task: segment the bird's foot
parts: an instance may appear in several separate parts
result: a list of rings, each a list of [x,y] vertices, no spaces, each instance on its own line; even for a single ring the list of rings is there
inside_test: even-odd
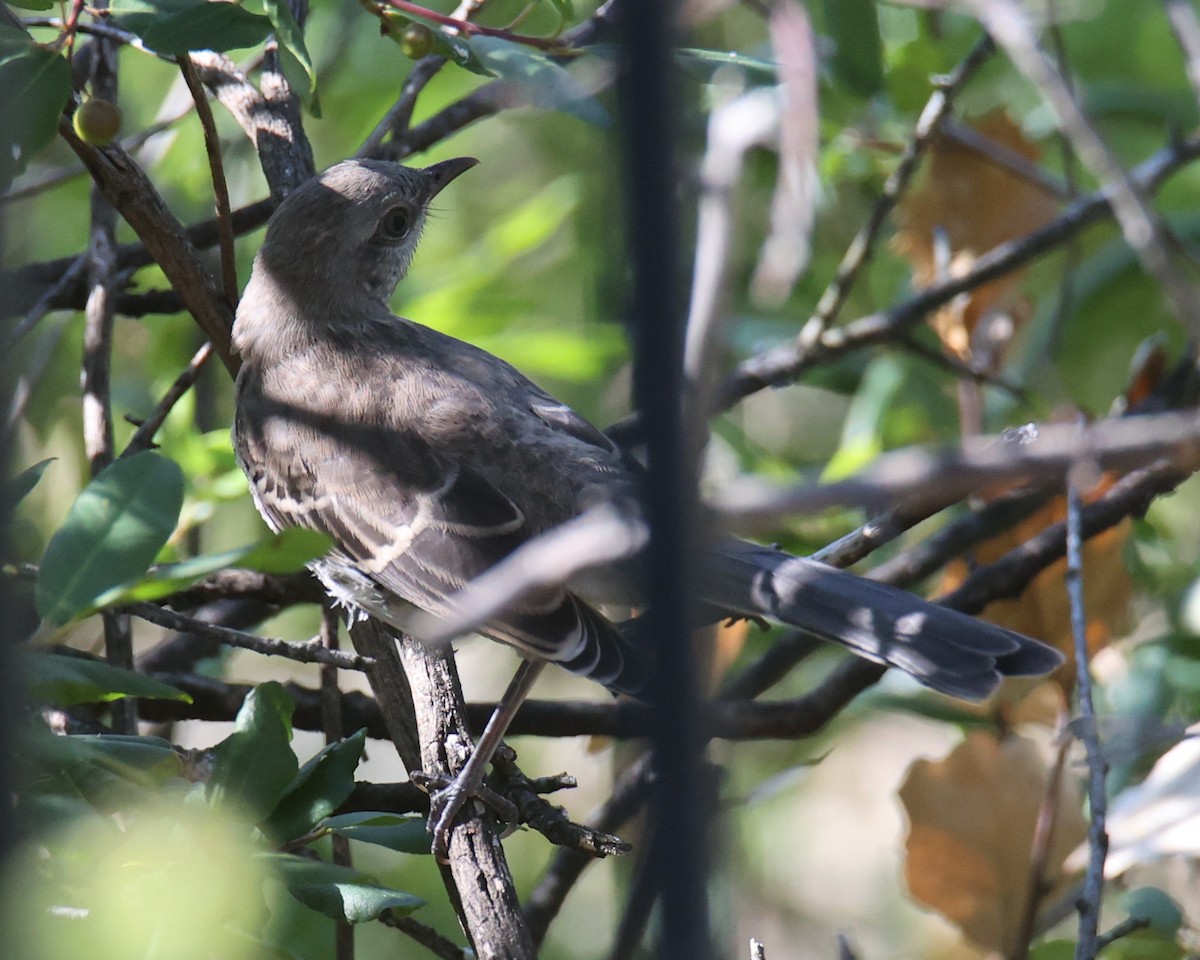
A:
[[[414,771],[410,776],[411,781],[430,796],[430,812],[428,828],[433,840],[433,853],[440,863],[448,862],[449,837],[456,819],[468,802],[476,800],[490,808],[502,822],[511,823],[517,819],[518,813],[516,806],[486,785],[482,776],[467,768],[455,777]]]

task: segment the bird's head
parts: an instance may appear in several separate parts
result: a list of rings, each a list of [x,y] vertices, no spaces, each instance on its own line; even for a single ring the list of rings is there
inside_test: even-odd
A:
[[[266,268],[279,282],[323,287],[322,292],[348,299],[366,294],[370,299],[386,302],[406,273],[414,254],[431,200],[455,178],[478,163],[476,159],[465,157],[443,161],[422,169],[385,161],[349,160],[336,164],[292,192],[282,203],[270,220],[256,270]]]

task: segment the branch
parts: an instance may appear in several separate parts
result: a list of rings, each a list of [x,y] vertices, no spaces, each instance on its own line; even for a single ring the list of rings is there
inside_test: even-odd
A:
[[[261,637],[241,631],[204,622],[163,608],[154,604],[138,602],[125,605],[122,610],[147,621],[172,630],[185,631],[214,639],[226,645],[248,650],[267,656],[279,656],[302,663],[322,663],[349,670],[363,671],[369,668],[370,662],[365,658],[339,651],[328,650],[314,643],[294,643]]]
[[[515,756],[509,748],[502,746],[493,757],[492,764],[493,772],[488,784],[517,807],[519,823],[525,824],[536,830],[557,846],[575,849],[596,858],[626,854],[632,849],[632,845],[609,833],[572,822],[563,808],[552,805],[541,795],[547,791],[576,786],[574,779],[563,774],[555,778],[541,778],[536,782],[529,779],[515,764]]]
[[[1028,13],[1014,0],[970,0],[975,15],[1007,53],[1012,63],[1040,92],[1058,119],[1060,128],[1071,143],[1080,160],[1096,177],[1110,197],[1111,207],[1127,243],[1139,258],[1147,274],[1154,278],[1165,293],[1176,315],[1194,336],[1200,331],[1200,299],[1193,285],[1181,276],[1170,257],[1165,228],[1159,215],[1142,195],[1141,188],[1119,163],[1104,140],[1090,122],[1052,61],[1040,47]]]
[[[193,63],[188,55],[184,54],[179,59],[179,68],[195,104],[202,125],[204,140],[213,186],[217,227],[221,260],[223,293],[230,308],[235,310],[239,295],[235,261],[234,238],[230,217],[230,204],[219,140],[213,116]]]
[[[280,75],[264,70],[263,92],[259,92],[227,56],[210,51],[197,51],[190,54],[199,78],[236,120],[255,147],[274,202],[278,202],[295,188],[313,176],[315,168],[311,147],[300,123],[298,108]]]
[[[1076,687],[1080,722],[1073,724],[1085,746],[1087,771],[1089,818],[1089,854],[1083,893],[1077,903],[1079,932],[1075,950],[1076,960],[1094,960],[1099,948],[1097,941],[1101,902],[1104,885],[1104,866],[1109,840],[1106,829],[1108,764],[1100,743],[1093,700],[1084,598],[1082,502],[1077,483],[1069,480],[1067,488],[1066,551],[1067,560],[1066,589],[1070,605],[1070,619],[1076,670]]]
[[[532,960],[535,953],[516,898],[515,884],[508,867],[494,819],[477,804],[469,804],[449,837],[449,862],[446,868],[448,893],[457,898],[461,918],[478,954],[483,947],[494,953],[502,943],[505,956],[514,960]],[[412,692],[420,750],[421,770],[429,776],[454,778],[465,765],[472,748],[461,691],[452,651],[434,648],[404,635],[395,640]]]
[[[252,571],[233,569],[213,574],[185,589],[162,599],[160,604],[177,609],[192,609],[217,600],[240,598],[256,600],[281,607],[304,603],[322,603],[327,595],[318,580],[307,570],[285,575],[260,573]]]
[[[507,30],[480,25],[464,19],[458,19],[405,0],[381,0],[382,3],[393,8],[403,14],[410,14],[448,27],[465,36],[479,35],[493,37],[546,51],[564,49],[564,39],[552,37],[548,38],[517,34]]]
[[[1187,473],[1200,467],[1200,413],[1192,411],[1112,418],[1100,421],[1081,431],[1074,425],[1030,425],[995,436],[969,438],[950,450],[907,449],[881,455],[855,479],[819,486],[811,483],[780,489],[752,479],[733,484],[716,499],[715,507],[740,530],[775,523],[781,515],[794,512],[814,512],[834,506],[848,505],[873,507],[907,497],[920,498],[935,490],[934,501],[948,504],[988,489],[1002,489],[1015,483],[1060,483],[1081,459],[1102,470],[1130,470],[1166,458]]]
[[[42,299],[47,301],[45,309],[83,310],[87,292],[80,275],[67,276],[82,255],[75,255],[27,265],[15,270],[0,272],[0,285],[8,295],[0,300],[0,318],[15,316],[30,309]],[[136,311],[132,311],[127,307],[146,298],[150,309],[139,312],[178,312],[186,308],[185,301],[175,292],[160,292],[153,294],[123,295],[118,302],[118,312],[128,315],[141,315]],[[278,202],[268,198],[231,212],[232,227],[235,235],[240,236],[260,228],[267,220]],[[117,263],[120,273],[127,274],[156,262],[153,255],[143,243],[131,243],[117,247]],[[215,246],[219,240],[216,222],[214,218],[183,229],[185,237],[196,249],[205,249]]]
[[[153,445],[153,438],[175,405],[195,383],[202,369],[212,355],[211,343],[206,341],[198,350],[164,395],[148,418],[137,425],[137,429],[120,456],[125,457],[149,448]]]
[[[797,344],[802,349],[811,348],[840,313],[861,270],[872,258],[876,241],[883,225],[909,184],[921,158],[951,111],[956,95],[994,52],[994,46],[986,36],[977,42],[961,63],[948,75],[936,83],[936,88],[921,112],[911,140],[896,167],[888,177],[866,223],[855,236],[839,264],[834,277],[820,298],[814,312],[797,337]]]
[[[436,956],[445,960],[475,960],[475,953],[459,946],[439,933],[433,928],[410,917],[399,917],[389,910],[380,915],[379,921],[384,925],[400,931],[429,950]]]
[[[727,407],[761,389],[793,382],[811,367],[891,338],[923,321],[928,313],[955,297],[1017,269],[1070,240],[1083,229],[1111,213],[1112,196],[1106,187],[1071,204],[1052,222],[1025,237],[999,245],[980,257],[968,273],[930,285],[912,298],[884,312],[867,315],[842,327],[828,329],[809,343],[798,338],[742,362],[724,385],[723,406]],[[1172,173],[1200,156],[1200,134],[1169,145],[1136,167],[1128,176],[1138,190],[1153,191]]]
[[[214,279],[201,262],[198,252],[187,236],[182,225],[168,208],[145,174],[124,151],[114,146],[95,148],[83,143],[65,120],[60,123],[59,132],[80,158],[107,199],[136,232],[154,261],[158,263],[232,376],[240,363],[233,354],[230,338],[232,311],[219,292]]]

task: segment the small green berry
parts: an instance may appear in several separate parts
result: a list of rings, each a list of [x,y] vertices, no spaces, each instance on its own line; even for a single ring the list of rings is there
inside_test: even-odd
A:
[[[121,129],[122,117],[120,109],[108,100],[93,98],[82,103],[74,113],[73,122],[74,130],[81,140],[93,146],[106,146],[115,139]]]
[[[427,26],[417,23],[410,23],[402,33],[400,43],[401,48],[404,54],[411,59],[417,60],[431,53],[433,48],[433,38],[432,31]]]

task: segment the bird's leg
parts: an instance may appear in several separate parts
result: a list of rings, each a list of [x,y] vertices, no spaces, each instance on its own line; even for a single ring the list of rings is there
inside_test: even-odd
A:
[[[507,689],[492,714],[470,758],[459,774],[446,784],[438,784],[434,778],[426,777],[422,778],[430,794],[429,830],[433,835],[433,852],[440,861],[445,861],[448,853],[449,834],[455,819],[465,804],[472,799],[480,799],[494,806],[503,806],[511,809],[511,805],[487,789],[483,782],[486,770],[516,712],[526,698],[545,664],[543,660],[523,660]],[[516,815],[513,809],[509,817]]]

